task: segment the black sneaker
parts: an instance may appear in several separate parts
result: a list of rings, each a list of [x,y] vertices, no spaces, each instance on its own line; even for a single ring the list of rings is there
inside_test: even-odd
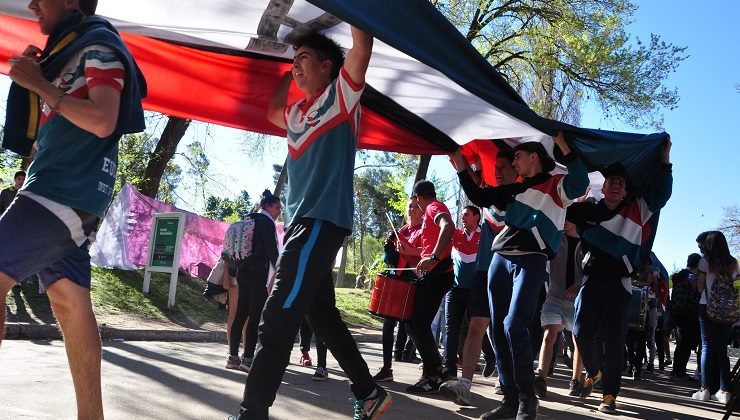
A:
[[[354,400],[355,407],[353,420],[372,420],[380,418],[390,407],[392,403],[392,399],[385,389],[378,386],[377,389],[378,394],[375,398],[362,400]]]
[[[516,420],[533,420],[537,418],[538,409],[539,405],[538,401],[535,395],[519,394],[519,400],[518,411],[516,416]]]
[[[376,382],[392,382],[394,379],[393,374],[393,370],[389,368],[383,367],[382,367],[377,374],[373,376],[373,380]]]
[[[506,398],[504,398],[499,406],[493,410],[485,413],[478,418],[484,420],[494,420],[509,419],[513,419],[517,418],[518,410],[518,406],[516,402],[510,401]]]
[[[569,391],[568,395],[573,396],[579,396],[579,394],[580,382],[576,379],[571,379],[569,383]]]
[[[423,375],[415,385],[407,386],[407,392],[413,393],[426,394],[434,394],[438,393],[441,384],[439,379],[431,380]]]
[[[483,376],[487,378],[493,375],[496,369],[496,366],[495,361],[486,361],[485,368],[484,366],[483,372]]]
[[[547,397],[547,384],[545,378],[539,375],[535,375],[535,379],[533,387],[534,387],[534,392],[536,396],[540,399],[545,400]]]

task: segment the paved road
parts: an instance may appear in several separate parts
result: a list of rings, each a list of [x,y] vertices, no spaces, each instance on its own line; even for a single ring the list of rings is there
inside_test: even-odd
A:
[[[243,389],[245,374],[223,369],[226,345],[216,343],[128,342],[106,342],[104,346],[103,379],[106,418],[111,419],[218,419],[223,420],[238,407]],[[5,340],[0,352],[0,419],[75,419],[74,396],[62,341],[41,341]],[[275,405],[271,411],[272,418],[278,420],[313,419],[331,420],[352,418],[348,382],[331,356],[329,360],[330,379],[326,382],[311,382],[312,369],[293,365],[288,367]],[[663,419],[689,419],[720,418],[723,411],[718,403],[699,403],[688,398],[695,386],[690,382],[673,383],[664,375],[660,374],[638,384],[625,378],[623,392],[619,399],[620,418]],[[418,366],[397,362],[394,366],[396,382],[388,384],[394,399],[393,407],[384,419],[445,419],[474,418],[497,405],[498,396],[493,401],[493,380],[476,376],[474,402],[480,407],[460,408],[435,396],[411,396],[402,392],[406,385],[415,381],[419,375]],[[584,403],[566,395],[567,373],[560,365],[550,387],[550,400],[542,403],[540,418],[572,419],[589,418],[615,418],[594,411],[599,401],[592,397]],[[361,343],[360,347],[373,373],[380,365],[380,343]],[[291,360],[296,361],[299,354],[296,347]]]

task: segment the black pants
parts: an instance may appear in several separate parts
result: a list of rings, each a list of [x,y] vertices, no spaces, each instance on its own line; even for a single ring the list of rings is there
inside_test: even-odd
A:
[[[241,269],[237,271],[238,295],[237,311],[231,326],[229,347],[230,355],[237,356],[242,336],[242,332],[245,322],[249,319],[246,331],[246,336],[244,354],[245,358],[253,358],[257,340],[257,331],[267,294],[266,286],[268,273],[267,264],[264,269],[252,270]]]
[[[431,275],[418,285],[415,294],[415,301],[412,319],[409,323],[411,327],[411,336],[424,364],[424,376],[437,376],[442,366],[442,361],[431,330],[431,324],[438,310],[443,297],[452,288],[454,273],[450,271]]]
[[[266,302],[258,332],[258,345],[250,373],[247,377],[242,406],[244,411],[239,418],[262,420],[268,419],[268,409],[273,403],[289,360],[294,341],[303,320],[307,318],[310,326],[331,352],[351,381],[351,390],[356,398],[363,399],[370,395],[376,387],[369,370],[335,304],[334,286],[331,272],[334,260],[343,240],[351,232],[326,221],[307,218],[302,218],[293,222],[286,233],[285,248],[278,261],[275,287]]]
[[[311,340],[314,335],[314,333],[306,319],[304,319],[299,331],[300,339],[299,346],[302,353],[306,353],[310,351]],[[317,356],[317,367],[326,368],[326,364],[327,348],[323,341],[316,336],[315,340]]]
[[[673,315],[672,318],[676,328],[676,338],[677,344],[674,354],[672,371],[674,375],[681,376],[686,375],[686,367],[690,357],[691,351],[696,349],[700,341],[699,320],[698,313],[693,314]]]
[[[646,354],[647,336],[647,332],[645,329],[641,330],[636,330],[628,329],[626,337],[626,342],[628,355],[628,359],[632,368],[636,372],[641,373],[643,360],[645,359]]]
[[[387,369],[391,369],[394,352],[397,359],[402,357],[403,353],[411,354],[413,350],[415,354],[415,349],[408,334],[409,325],[404,322],[399,323],[397,320],[385,318],[383,324],[382,337],[383,367]],[[398,333],[394,332],[398,324]],[[394,336],[395,338],[395,347],[394,344]]]

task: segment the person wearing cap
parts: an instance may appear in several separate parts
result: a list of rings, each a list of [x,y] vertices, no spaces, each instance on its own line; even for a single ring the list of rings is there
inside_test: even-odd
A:
[[[451,157],[455,163],[462,188],[473,203],[482,207],[494,206],[498,210],[505,211],[505,227],[494,240],[492,248],[495,252],[488,273],[488,288],[494,335],[493,339],[499,377],[504,397],[501,405],[492,411],[484,414],[481,419],[500,419],[505,418],[532,419],[537,416],[538,402],[534,392],[533,353],[528,330],[533,318],[540,290],[544,281],[547,261],[555,256],[560,246],[564,225],[566,207],[583,194],[589,184],[586,166],[576,154],[572,153],[561,132],[552,138],[563,154],[568,174],[549,175],[556,165],[540,142],[525,142],[514,147],[514,167],[523,181],[519,183],[494,187],[478,187],[467,172],[467,163],[459,148]]]
[[[421,231],[421,258],[417,265],[417,270],[423,279],[416,287],[414,309],[410,323],[411,329],[410,333],[423,362],[423,374],[417,383],[406,388],[409,393],[437,393],[442,382],[442,361],[431,330],[431,324],[443,298],[453,285],[453,273],[451,255],[453,234],[455,229],[450,212],[445,204],[437,200],[435,188],[432,182],[422,179],[413,186],[412,197],[416,197],[419,206],[424,213]],[[403,241],[399,241],[399,253],[409,255],[408,245]]]
[[[589,396],[595,383],[603,381],[603,396],[599,410],[606,413],[616,413],[616,398],[619,392],[624,355],[624,346],[627,327],[627,311],[632,291],[631,276],[641,265],[640,256],[646,225],[654,214],[663,207],[671,196],[672,180],[670,157],[670,138],[661,147],[660,171],[655,183],[642,194],[629,194],[632,182],[620,164],[615,164],[602,170],[605,180],[602,190],[605,197],[597,203],[582,202],[571,205],[567,216],[579,229],[585,255],[582,263],[584,276],[575,306],[576,311],[573,331],[583,360],[587,375],[581,384],[580,395],[583,399]],[[603,373],[599,355],[603,340]]]

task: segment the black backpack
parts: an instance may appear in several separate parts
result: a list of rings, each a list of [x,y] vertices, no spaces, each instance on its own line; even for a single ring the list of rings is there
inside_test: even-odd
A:
[[[671,295],[670,310],[672,316],[697,315],[699,306],[701,295],[696,288],[697,275],[685,269],[682,269],[672,277],[673,286]]]

